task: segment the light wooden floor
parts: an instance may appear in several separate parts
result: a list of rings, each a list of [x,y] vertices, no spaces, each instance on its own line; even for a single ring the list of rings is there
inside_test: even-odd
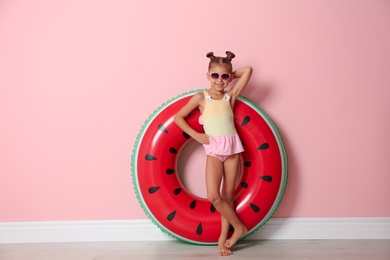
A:
[[[338,259],[347,260],[351,259],[356,260],[364,259],[375,260],[390,260],[390,240],[271,240],[257,241],[245,240],[235,246],[233,255],[226,257],[221,257],[217,255],[217,247],[213,246],[202,246],[186,244],[178,241],[140,242],[110,242],[88,243],[60,243],[38,244],[4,244],[0,245],[0,260],[69,260],[139,260],[146,260],[155,259],[162,260],[167,259],[171,260],[178,259],[243,259],[247,260],[254,259],[286,259],[290,260],[299,259],[324,259],[331,260]]]

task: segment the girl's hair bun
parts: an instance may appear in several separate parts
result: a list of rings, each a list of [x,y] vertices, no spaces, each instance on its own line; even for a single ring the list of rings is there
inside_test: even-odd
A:
[[[210,59],[209,66],[209,71],[213,66],[217,65],[221,65],[225,66],[231,71],[233,70],[231,61],[235,56],[236,55],[229,51],[226,51],[226,57],[214,56],[214,53],[212,52],[207,53],[206,56]]]
[[[214,53],[213,52],[209,52],[209,54],[208,52],[206,56],[211,59],[215,58]]]
[[[226,59],[228,59],[230,62],[235,56],[235,54],[229,51],[226,51],[226,56],[227,54]]]

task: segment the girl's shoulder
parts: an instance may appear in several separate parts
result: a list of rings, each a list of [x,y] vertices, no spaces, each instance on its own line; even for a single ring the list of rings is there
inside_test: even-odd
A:
[[[202,105],[204,102],[205,96],[203,92],[204,91],[201,91],[197,92],[192,96],[188,102],[189,105],[193,106],[197,105],[195,106],[202,106]]]
[[[201,90],[203,91],[200,91],[195,94],[194,93],[193,99],[200,100],[204,99],[205,97],[205,91]]]

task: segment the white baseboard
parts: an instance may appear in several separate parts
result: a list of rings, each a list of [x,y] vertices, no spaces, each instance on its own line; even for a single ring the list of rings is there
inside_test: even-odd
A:
[[[149,220],[120,220],[98,221],[53,221],[31,222],[0,222],[0,244],[13,243],[42,243],[65,242],[90,242],[113,241],[153,241],[176,240],[163,232]],[[252,240],[275,239],[390,239],[390,218],[272,218],[262,227],[252,235],[247,238]]]

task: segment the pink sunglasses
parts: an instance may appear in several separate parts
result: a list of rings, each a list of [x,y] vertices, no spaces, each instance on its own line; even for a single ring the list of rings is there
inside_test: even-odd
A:
[[[223,80],[229,80],[231,75],[226,73],[222,74],[219,74],[215,72],[211,72],[213,73],[209,73],[210,77],[215,80],[219,79],[220,76],[222,79]]]

